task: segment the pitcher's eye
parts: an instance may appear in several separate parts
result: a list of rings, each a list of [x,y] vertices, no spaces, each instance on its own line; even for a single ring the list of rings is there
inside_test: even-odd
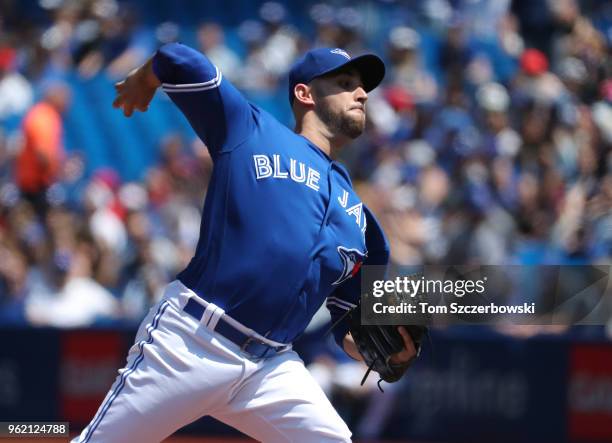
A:
[[[343,79],[341,78],[338,82],[339,86],[344,89],[349,89],[351,85],[351,81],[345,78]]]

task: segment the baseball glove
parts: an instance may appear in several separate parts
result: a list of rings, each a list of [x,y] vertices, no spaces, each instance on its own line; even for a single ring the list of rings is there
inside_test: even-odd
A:
[[[361,383],[363,385],[372,369],[379,374],[380,379],[390,383],[398,381],[404,374],[415,358],[404,364],[394,364],[390,362],[391,355],[404,350],[404,341],[396,325],[361,325],[361,303],[348,313],[349,330],[358,350],[369,368],[364,376]],[[413,340],[418,357],[423,340],[428,331],[427,326],[409,325],[403,325]]]

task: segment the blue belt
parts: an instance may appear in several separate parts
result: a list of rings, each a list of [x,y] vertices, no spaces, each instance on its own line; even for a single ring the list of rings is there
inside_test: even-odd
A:
[[[277,353],[288,349],[289,345],[279,346],[274,346],[262,342],[255,337],[250,336],[237,329],[224,320],[222,315],[214,330],[214,331],[235,344],[245,353],[250,357],[254,359],[258,359],[270,357]],[[202,319],[206,308],[194,299],[190,298],[183,309],[187,313],[199,321]]]

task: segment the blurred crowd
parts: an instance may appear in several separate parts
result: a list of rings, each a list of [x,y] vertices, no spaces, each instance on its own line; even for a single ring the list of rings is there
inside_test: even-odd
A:
[[[377,214],[391,242],[393,263],[400,265],[435,264],[611,264],[612,241],[612,3],[574,0],[452,0],[298,3],[306,12],[296,17],[297,2],[259,2],[252,17],[234,23],[219,10],[191,26],[173,21],[154,23],[146,19],[146,2],[40,0],[24,14],[22,1],[0,0],[0,324],[72,326],[139,321],[164,287],[189,260],[198,238],[200,212],[212,163],[203,143],[171,132],[160,143],[158,164],[143,174],[143,180],[127,182],[112,168],[90,170],[85,147],[77,151],[64,143],[64,114],[72,99],[68,71],[85,78],[102,75],[112,82],[142,62],[159,44],[180,39],[203,50],[248,97],[277,113],[286,110],[286,74],[295,58],[311,46],[342,47],[352,54],[373,50],[386,59],[387,75],[384,84],[369,95],[367,133],[340,154],[351,171],[359,194]]]

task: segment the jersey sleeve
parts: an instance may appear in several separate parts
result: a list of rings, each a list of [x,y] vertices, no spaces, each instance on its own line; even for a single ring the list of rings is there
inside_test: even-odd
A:
[[[355,276],[349,279],[341,285],[327,298],[326,305],[332,317],[332,324],[335,325],[333,331],[335,339],[339,346],[342,347],[343,340],[349,330],[347,321],[343,316],[351,309],[358,305],[361,295],[362,267]],[[377,271],[381,273],[380,279],[384,278],[385,270],[389,260],[389,255],[390,251],[388,242],[377,220],[368,208],[364,205],[363,207],[366,215],[367,227],[365,234],[366,238],[366,246],[368,253],[363,265],[366,266],[378,266]]]
[[[255,119],[253,108],[238,90],[226,79],[215,65],[202,53],[179,43],[170,43],[161,47],[153,57],[153,70],[162,84],[162,89],[183,113],[198,136],[207,146],[213,159],[220,153],[233,150],[249,137],[255,127]]]

